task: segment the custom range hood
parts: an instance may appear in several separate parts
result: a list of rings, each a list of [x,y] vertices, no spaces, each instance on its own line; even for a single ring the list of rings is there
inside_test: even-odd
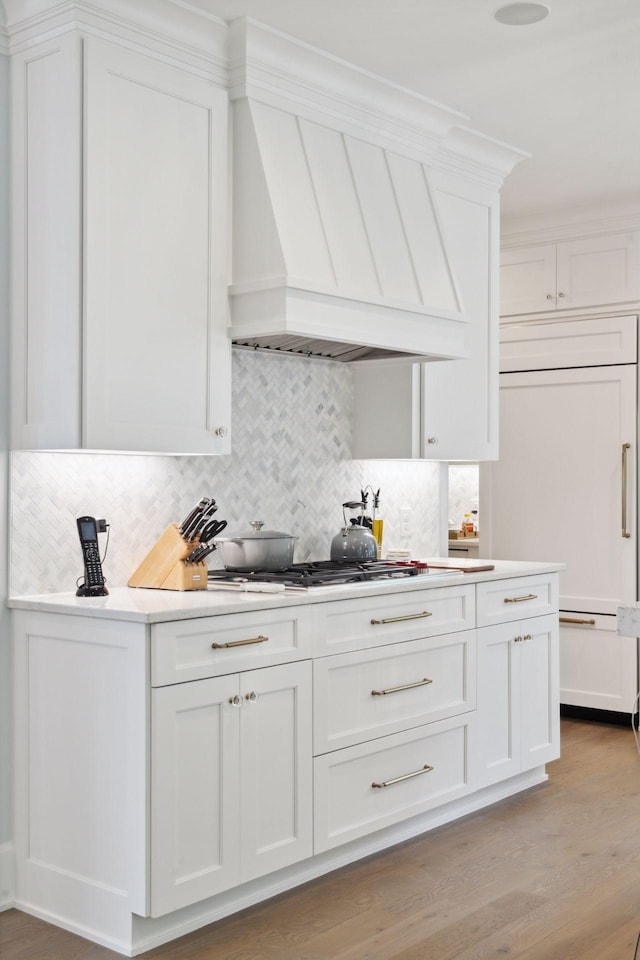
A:
[[[467,356],[466,333],[469,322],[456,277],[454,255],[461,242],[439,211],[439,196],[447,192],[447,178],[466,177],[496,192],[516,159],[512,150],[466,128],[460,114],[248,19],[233,21],[229,31],[229,79],[233,132],[233,245],[230,296],[233,342],[239,345],[346,360],[385,358],[445,359]]]
[[[234,344],[346,360],[407,357],[439,359],[464,356],[467,321],[428,163],[461,120],[461,115],[363,72],[245,18],[230,25],[230,81],[233,133],[233,250],[230,300]]]

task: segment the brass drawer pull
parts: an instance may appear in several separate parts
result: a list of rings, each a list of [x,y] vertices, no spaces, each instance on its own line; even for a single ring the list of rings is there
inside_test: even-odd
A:
[[[384,788],[397,783],[411,779],[433,770],[433,767],[429,765],[425,765],[424,767],[418,770],[390,780],[381,782],[382,783],[373,782],[371,786],[374,788]]]
[[[433,615],[431,612],[425,611],[420,613],[384,619],[371,619],[371,625],[377,625],[393,623],[429,617]]]
[[[531,594],[527,595],[513,598],[504,598],[504,603],[516,603],[530,600],[534,600],[538,598],[537,595]]]
[[[622,538],[627,539],[631,538],[632,534],[627,528],[628,519],[627,518],[627,485],[628,481],[627,468],[627,454],[632,445],[627,442],[622,444],[621,471],[621,524],[622,530],[621,532]]]
[[[269,637],[260,635],[258,637],[250,639],[243,640],[224,643],[220,643],[212,642],[211,647],[214,649],[221,649],[230,648],[261,643],[268,641]]]
[[[420,681],[410,683],[386,689],[378,690],[371,690],[371,696],[380,696],[402,691],[416,688],[430,684],[433,682],[431,679],[425,678]]]
[[[559,623],[567,623],[583,625],[595,625],[596,622],[594,618],[585,619],[579,618],[571,618],[559,616]]]

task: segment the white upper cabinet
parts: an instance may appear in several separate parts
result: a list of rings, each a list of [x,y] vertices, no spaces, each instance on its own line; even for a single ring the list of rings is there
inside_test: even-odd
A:
[[[640,233],[627,232],[531,246],[503,249],[501,259],[501,316],[511,316],[556,312],[634,302],[640,300]]]
[[[230,348],[226,291],[227,95],[221,88],[176,66],[112,43],[73,34],[34,47],[13,57],[14,243],[13,442],[14,448],[79,448],[180,453],[228,453],[230,448]]]
[[[453,268],[459,280],[461,296],[470,319],[467,326],[465,343],[467,358],[441,363],[408,364],[404,362],[361,362],[354,364],[354,414],[353,453],[355,458],[421,458],[447,461],[496,459],[498,452],[498,352],[497,333],[498,205],[497,194],[439,172],[435,197]]]

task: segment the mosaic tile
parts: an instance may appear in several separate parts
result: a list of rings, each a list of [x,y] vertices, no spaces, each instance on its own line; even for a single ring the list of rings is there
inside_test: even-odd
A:
[[[263,519],[268,527],[297,535],[295,560],[327,559],[332,538],[342,524],[342,502],[358,498],[365,484],[381,490],[381,514],[385,521],[385,546],[410,546],[415,555],[433,555],[438,549],[439,499],[438,464],[406,461],[355,461],[350,458],[351,436],[352,378],[349,365],[238,349],[233,351],[233,453],[224,457],[185,457],[60,453],[13,453],[11,472],[11,594],[16,595],[73,590],[83,570],[75,518],[84,514],[106,519],[110,525],[110,539],[104,569],[109,585],[122,586],[168,524],[180,520],[202,495],[215,497],[219,506],[218,517],[227,519],[230,532],[241,533],[252,519]],[[412,533],[410,544],[402,542],[400,509],[411,509]],[[222,565],[216,552],[208,558],[211,568]]]

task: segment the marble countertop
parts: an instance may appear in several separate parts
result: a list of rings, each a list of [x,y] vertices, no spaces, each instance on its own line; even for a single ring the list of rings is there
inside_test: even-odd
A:
[[[16,596],[9,598],[8,607],[18,609],[148,623],[178,620],[287,606],[324,602],[444,586],[455,583],[471,584],[484,581],[556,572],[564,568],[564,564],[509,561],[485,561],[496,565],[494,570],[476,573],[441,571],[424,576],[336,585],[302,591],[293,590],[275,594],[268,593],[238,592],[212,589],[182,592],[124,587],[113,587],[107,597],[79,598],[74,593]],[[427,558],[428,563],[446,563],[452,560],[446,558]]]
[[[621,636],[636,637],[640,637],[640,603],[636,603],[617,607],[616,620],[617,634]]]

